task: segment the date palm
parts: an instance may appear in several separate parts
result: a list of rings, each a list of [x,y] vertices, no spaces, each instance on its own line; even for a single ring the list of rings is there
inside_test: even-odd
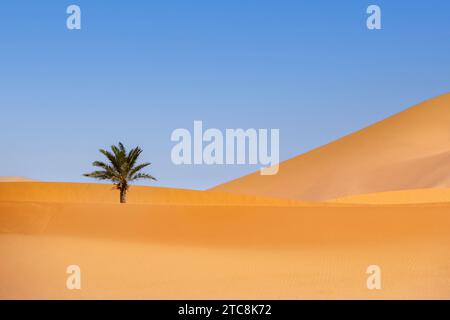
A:
[[[108,159],[109,163],[99,161],[95,161],[92,165],[101,169],[90,173],[84,174],[84,176],[104,180],[111,180],[116,187],[120,192],[120,203],[126,203],[126,196],[130,182],[141,179],[146,179],[157,180],[149,174],[141,172],[141,170],[149,166],[150,163],[137,164],[137,161],[142,151],[138,146],[128,152],[127,152],[123,144],[119,141],[118,146],[112,145],[111,148],[111,152],[103,149],[98,150]]]

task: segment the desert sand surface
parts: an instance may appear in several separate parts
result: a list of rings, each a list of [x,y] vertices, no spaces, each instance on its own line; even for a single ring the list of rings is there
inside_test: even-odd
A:
[[[364,194],[400,190],[450,187],[450,93],[449,93],[424,102],[357,132],[344,137],[331,143],[281,163],[278,174],[271,176],[263,176],[258,172],[215,187],[211,190],[302,200],[325,200],[358,194]]]
[[[4,183],[0,190],[0,299],[83,299],[87,298],[188,299],[194,298],[211,299],[303,299],[307,298],[336,299],[399,299],[403,298],[450,299],[450,203],[408,205],[335,205],[331,204],[301,205],[223,205],[173,204],[55,201],[54,194],[49,195],[48,188],[39,188],[34,191],[41,201],[31,198],[28,183]],[[64,184],[66,189],[58,195],[68,197],[73,186],[76,199],[86,197],[101,198],[105,186],[82,188],[77,184]],[[382,271],[382,290],[368,290],[366,286],[366,268],[374,264],[380,266]],[[81,290],[67,290],[66,285],[66,267],[77,264],[81,269]],[[25,201],[19,201],[11,196],[21,193],[30,195]],[[8,186],[15,189],[10,196],[4,196]],[[55,184],[53,189],[63,190],[59,184]]]
[[[10,182],[4,183],[0,182],[0,201],[16,201],[23,202],[28,201],[76,203],[117,203],[119,200],[118,191],[110,184],[84,183],[15,182]],[[127,198],[127,203],[134,203],[182,205],[284,205],[296,205],[309,203],[296,200],[279,199],[275,198],[242,195],[223,192],[203,191],[157,187],[137,186],[131,186]],[[313,202],[308,204],[315,205]]]
[[[375,205],[382,204],[417,204],[446,203],[450,202],[450,189],[418,189],[416,190],[405,190],[386,192],[356,195],[334,199],[326,201],[329,203],[352,204],[371,204]]]
[[[129,204],[118,204],[118,191],[108,184],[53,183],[6,180],[0,184],[0,299],[7,299],[229,299],[450,299],[450,93],[425,102],[358,132],[281,164],[279,174],[272,176],[249,175],[207,191],[200,191],[132,186],[128,194]],[[66,289],[66,267],[77,264],[81,269],[81,290]],[[381,290],[367,289],[367,268],[373,264],[381,268]]]
[[[26,177],[16,176],[0,176],[0,183],[3,182],[29,182],[33,181],[33,180]]]

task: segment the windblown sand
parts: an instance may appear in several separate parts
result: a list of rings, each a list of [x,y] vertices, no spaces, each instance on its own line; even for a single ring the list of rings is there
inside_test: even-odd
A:
[[[117,204],[118,192],[108,185],[91,184],[22,182],[23,178],[7,178],[0,186],[0,299],[114,298],[225,299],[298,299],[302,298],[339,299],[432,299],[450,299],[450,93],[423,103],[367,128],[322,147],[282,163],[276,176],[250,175],[222,185],[210,191],[198,191],[163,188],[131,187],[127,205]],[[66,285],[68,265],[80,265],[82,290],[67,290]],[[381,290],[368,290],[366,269],[370,264],[381,267]]]
[[[349,205],[335,204],[222,205],[213,203],[222,199],[220,194],[211,193],[208,205],[192,204],[167,204],[131,203],[123,205],[106,201],[101,195],[104,186],[88,185],[84,197],[94,197],[93,190],[98,189],[100,202],[82,202],[69,201],[72,193],[80,196],[79,184],[47,184],[42,195],[27,183],[0,184],[2,197],[0,201],[0,299],[59,298],[175,298],[179,299],[260,298],[321,298],[326,299],[347,298],[368,299],[428,298],[449,299],[450,292],[450,204],[420,205]],[[366,268],[374,263],[382,269],[382,290],[368,290],[366,286]],[[66,267],[74,264],[81,267],[81,290],[67,290],[66,285]],[[28,196],[28,201],[18,201],[13,197],[21,187]],[[39,201],[34,199],[51,195],[51,189],[62,198]],[[3,191],[9,187],[17,188],[9,200]],[[167,197],[171,200],[175,191],[168,189]]]
[[[386,192],[376,193],[357,195],[340,198],[329,200],[326,202],[338,204],[371,204],[375,205],[382,204],[417,204],[446,203],[450,202],[450,189],[419,189],[415,190],[405,190]]]

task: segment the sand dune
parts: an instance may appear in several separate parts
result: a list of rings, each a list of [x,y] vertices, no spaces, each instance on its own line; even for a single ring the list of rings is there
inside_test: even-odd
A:
[[[111,185],[107,184],[85,183],[59,183],[37,182],[20,182],[0,183],[0,201],[18,201],[63,202],[70,203],[74,202],[85,203],[117,203],[119,200],[119,192]],[[264,197],[239,195],[223,192],[202,191],[179,189],[138,186],[131,186],[127,199],[128,203],[135,203],[183,205],[292,205],[305,203],[299,201]]]
[[[11,179],[0,183],[0,295],[2,299],[142,298],[173,299],[305,299],[405,299],[450,299],[450,94],[428,101],[358,132],[281,164],[279,174],[275,176],[250,175],[215,188],[211,191],[200,191],[133,186],[129,192],[127,204],[118,204],[118,192],[106,184],[21,182]],[[81,266],[82,290],[66,289],[66,267],[73,264]],[[382,290],[369,290],[366,285],[368,265],[380,265],[382,272]],[[309,200],[335,199],[325,202],[303,202]]]
[[[34,180],[25,177],[15,176],[0,176],[0,182],[30,182]]]
[[[33,203],[0,202],[0,254],[2,261],[0,268],[0,298],[288,298],[450,298],[450,257],[448,250],[450,243],[450,206],[426,206],[409,208],[387,207],[238,207],[160,206],[141,204],[126,205],[99,203],[95,204]],[[65,288],[65,268],[71,264],[80,265],[83,274],[82,291],[72,291]],[[370,291],[365,286],[367,265],[379,264],[383,271],[383,291]]]
[[[403,204],[446,203],[450,203],[450,189],[418,189],[416,190],[407,190],[395,191],[378,193],[355,195],[326,201],[330,203],[353,204]]]
[[[211,190],[303,200],[324,200],[350,195],[409,189],[440,188],[450,187],[450,94],[446,94],[420,104],[380,122],[312,151],[281,163],[279,173],[273,176],[261,176],[258,172],[216,187]]]
[[[379,206],[331,204],[263,205],[221,205],[129,203],[125,205],[111,202],[105,185],[77,184],[62,184],[4,183],[0,190],[0,299],[59,298],[175,298],[179,299],[246,298],[320,298],[324,299],[345,298],[391,299],[402,298],[450,298],[450,204],[418,205],[409,206],[387,205]],[[380,265],[383,273],[383,289],[379,291],[367,290],[365,269],[372,264]],[[82,273],[82,290],[67,290],[66,285],[66,267],[73,264],[79,265]],[[129,195],[137,200],[139,192],[146,193],[147,189],[134,188]],[[98,202],[76,201],[79,197],[87,197],[85,192]],[[27,200],[22,202],[14,198],[18,194]],[[7,193],[9,187],[15,192]]]
[[[448,212],[450,204],[438,204],[402,207],[396,206],[316,206],[263,206],[184,206],[133,204],[78,203],[18,202],[0,202],[1,221],[0,231],[4,233],[49,235],[54,236],[79,236],[96,238],[190,245],[235,247],[286,248],[302,246],[363,242],[368,241],[380,241],[414,238],[419,234],[434,231],[434,236],[446,238],[450,220]],[[426,218],[426,213],[435,219]],[[420,221],[428,223],[423,225]]]

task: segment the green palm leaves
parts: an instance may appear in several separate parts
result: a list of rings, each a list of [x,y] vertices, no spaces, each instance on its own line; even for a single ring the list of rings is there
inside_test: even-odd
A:
[[[140,172],[145,168],[151,165],[148,163],[137,164],[137,161],[143,150],[138,147],[136,147],[127,152],[123,144],[120,141],[117,146],[113,145],[111,147],[111,152],[103,149],[98,150],[107,158],[108,163],[97,161],[93,162],[93,166],[94,166],[100,169],[90,173],[84,174],[84,176],[104,180],[111,180],[113,183],[120,192],[120,203],[126,203],[126,193],[129,187],[130,182],[141,179],[157,180],[152,175]]]

